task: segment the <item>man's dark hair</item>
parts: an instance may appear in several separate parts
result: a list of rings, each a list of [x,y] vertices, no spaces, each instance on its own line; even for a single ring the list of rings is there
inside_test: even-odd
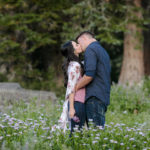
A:
[[[95,38],[93,33],[89,31],[85,31],[81,32],[76,38],[76,42],[79,38],[80,37],[85,34],[86,35],[88,35],[92,37],[93,38]]]

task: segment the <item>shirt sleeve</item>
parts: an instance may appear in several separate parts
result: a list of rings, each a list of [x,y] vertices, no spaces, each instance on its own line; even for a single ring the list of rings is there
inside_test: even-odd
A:
[[[68,80],[67,89],[67,93],[68,97],[73,91],[74,93],[75,86],[80,76],[80,64],[79,64],[76,62],[72,63],[68,68]]]
[[[97,61],[97,57],[95,51],[92,49],[90,48],[86,50],[85,55],[85,75],[88,76],[95,78],[93,77],[95,77],[96,69]]]

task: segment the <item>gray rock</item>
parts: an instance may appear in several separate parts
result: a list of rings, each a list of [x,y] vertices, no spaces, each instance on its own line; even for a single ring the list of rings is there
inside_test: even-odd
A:
[[[21,86],[17,83],[0,83],[0,99],[1,101],[8,100],[22,100],[29,101],[31,99],[35,98],[41,100],[50,100],[55,101],[57,98],[55,94],[55,93],[47,91],[30,90],[28,90],[21,88]]]
[[[8,83],[10,82],[3,82],[1,83],[0,84],[0,89],[9,89],[7,90],[12,89],[18,90],[16,89],[22,89],[20,85],[20,84],[12,82]]]

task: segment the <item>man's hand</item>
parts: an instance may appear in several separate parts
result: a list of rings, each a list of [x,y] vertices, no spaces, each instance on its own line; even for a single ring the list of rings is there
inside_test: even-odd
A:
[[[73,118],[75,114],[75,109],[74,108],[70,108],[69,115],[70,118]]]

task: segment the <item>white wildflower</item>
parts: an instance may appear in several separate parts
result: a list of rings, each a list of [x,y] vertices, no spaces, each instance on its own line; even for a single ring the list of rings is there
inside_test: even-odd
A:
[[[96,136],[100,136],[100,134],[96,134]]]
[[[136,140],[133,138],[128,139],[131,141],[132,141]]]
[[[78,138],[80,136],[74,135],[74,137]]]
[[[93,122],[93,119],[89,119],[89,122]]]
[[[51,128],[49,127],[46,127],[41,129],[45,130],[49,130]]]
[[[113,143],[114,141],[115,140],[110,140],[110,143]]]
[[[125,139],[126,138],[130,135],[125,135]]]
[[[136,147],[136,145],[133,145],[133,147]]]
[[[99,141],[92,141],[93,144],[97,143]]]
[[[50,137],[47,137],[47,139],[51,139],[53,137],[48,136]]]
[[[96,137],[94,138],[99,140],[101,138],[98,137]]]

